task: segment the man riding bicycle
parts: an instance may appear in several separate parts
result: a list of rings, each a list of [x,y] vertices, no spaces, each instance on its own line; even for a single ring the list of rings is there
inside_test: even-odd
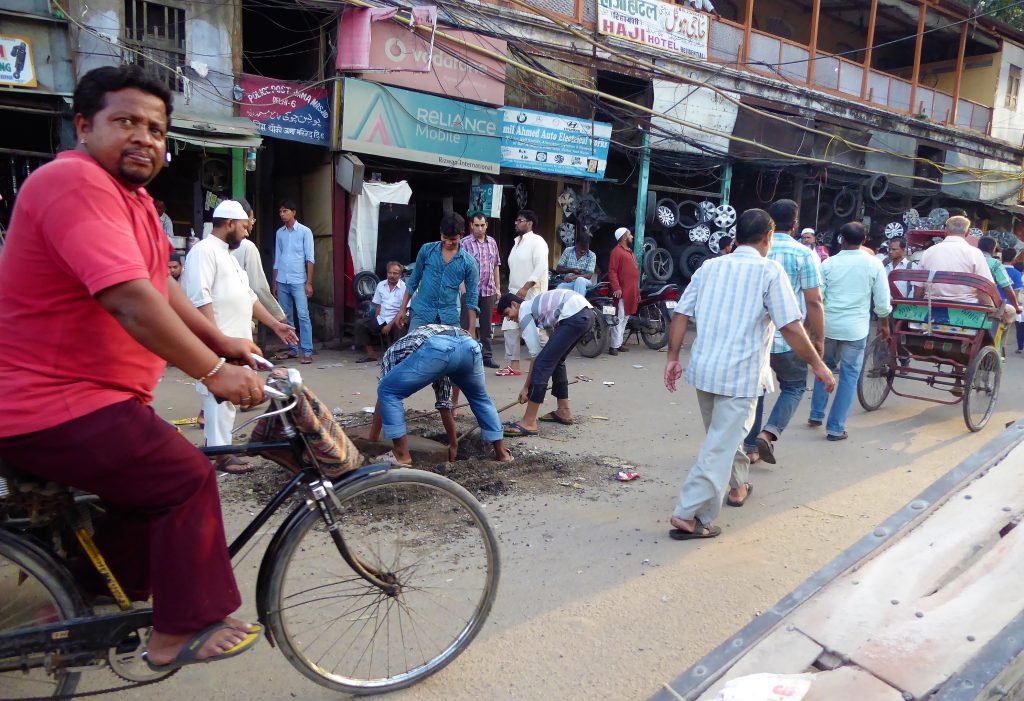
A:
[[[160,669],[233,656],[250,648],[258,639],[258,628],[228,617],[241,604],[226,545],[215,473],[209,460],[148,406],[167,361],[207,386],[211,393],[246,408],[263,401],[263,381],[249,368],[225,364],[225,357],[250,361],[258,348],[249,341],[226,337],[188,299],[168,273],[169,244],[145,187],[163,168],[172,103],[168,88],[136,66],[98,68],[83,76],[73,95],[77,146],[34,172],[19,191],[0,267],[0,322],[8,331],[0,336],[0,459],[39,477],[97,494],[106,505],[106,517],[97,522],[95,540],[123,589],[135,600],[153,599],[153,632],[148,641],[147,661]],[[87,562],[80,573],[82,586],[96,594],[106,593],[102,582]]]

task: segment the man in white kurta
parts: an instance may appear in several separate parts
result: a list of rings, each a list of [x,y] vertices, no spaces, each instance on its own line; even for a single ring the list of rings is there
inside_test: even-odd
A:
[[[539,218],[532,210],[521,210],[515,220],[516,239],[513,247],[507,258],[509,268],[508,291],[526,301],[548,290],[548,273],[549,247],[542,237],[532,231]],[[519,325],[506,319],[503,321],[502,328],[505,341],[506,367],[495,373],[500,376],[518,376],[522,374],[520,366],[520,341],[521,335]]]
[[[268,326],[286,343],[294,341],[294,329],[273,317],[259,301],[249,285],[248,277],[231,253],[248,235],[250,220],[238,202],[227,199],[219,204],[213,214],[213,229],[210,235],[192,247],[187,257],[182,280],[185,291],[192,303],[217,325],[219,330],[227,336],[252,340],[252,321],[254,317]],[[196,383],[197,392],[202,395],[205,420],[204,432],[207,446],[230,445],[236,409],[230,402],[218,403],[202,383]],[[218,467],[229,472],[245,472],[253,468],[230,456],[218,461]]]

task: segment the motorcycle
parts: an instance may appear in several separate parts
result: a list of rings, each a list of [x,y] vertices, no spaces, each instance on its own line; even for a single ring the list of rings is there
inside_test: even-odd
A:
[[[646,346],[653,350],[659,350],[667,345],[669,332],[673,311],[679,299],[681,290],[678,285],[666,283],[645,284],[641,289],[637,313],[628,317],[626,325],[626,336],[636,333]]]
[[[610,344],[610,329],[618,323],[617,302],[613,297],[610,283],[605,281],[589,288],[585,296],[597,312],[594,325],[577,343],[576,348],[582,357],[595,358],[606,352]],[[549,289],[555,289],[563,280],[562,276],[552,271],[549,275]]]

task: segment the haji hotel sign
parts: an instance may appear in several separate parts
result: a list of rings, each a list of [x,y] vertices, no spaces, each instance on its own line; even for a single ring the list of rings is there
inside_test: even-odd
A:
[[[708,55],[709,19],[707,15],[682,6],[654,0],[598,0],[598,30],[602,34],[671,52],[706,60]]]

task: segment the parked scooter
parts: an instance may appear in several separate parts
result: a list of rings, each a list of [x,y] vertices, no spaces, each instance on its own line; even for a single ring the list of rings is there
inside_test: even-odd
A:
[[[617,308],[617,301],[612,296],[610,283],[603,281],[588,289],[585,296],[597,312],[593,328],[582,336],[575,347],[582,357],[592,358],[597,357],[606,352],[610,344],[610,329],[618,323]],[[562,276],[557,274],[552,271],[549,275],[549,289],[553,289],[563,281]]]

